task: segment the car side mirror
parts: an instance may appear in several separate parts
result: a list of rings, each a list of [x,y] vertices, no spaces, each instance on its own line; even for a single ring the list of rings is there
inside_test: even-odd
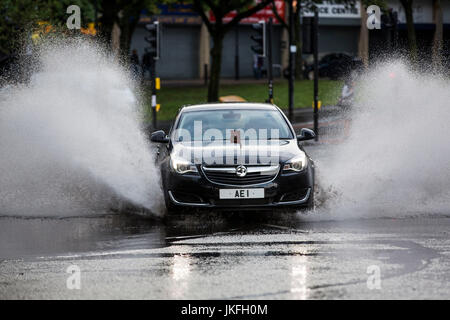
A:
[[[151,134],[151,139],[149,139],[153,142],[162,143],[168,143],[170,139],[168,137],[164,131],[163,130],[159,130],[154,132]]]
[[[302,128],[300,132],[300,135],[297,135],[297,141],[304,141],[314,139],[316,136],[315,132],[313,130],[305,128]]]

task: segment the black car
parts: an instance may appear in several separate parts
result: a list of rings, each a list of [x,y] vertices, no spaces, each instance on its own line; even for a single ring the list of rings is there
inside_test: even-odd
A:
[[[150,141],[165,144],[159,146],[157,161],[160,165],[165,201],[168,212],[172,213],[184,208],[205,208],[241,210],[252,209],[261,210],[281,207],[294,209],[309,208],[313,207],[314,181],[314,163],[298,142],[315,138],[314,131],[302,128],[300,135],[296,135],[292,126],[282,111],[274,105],[258,103],[221,103],[187,106],[180,109],[169,135],[162,130],[152,133]]]
[[[332,53],[324,56],[320,59],[318,64],[319,70],[319,77],[326,77],[330,78],[334,80],[344,77],[347,73],[353,69],[355,65],[355,59],[350,56],[346,54],[340,53]],[[310,80],[314,80],[314,64],[309,65],[305,66],[304,73],[304,77]]]

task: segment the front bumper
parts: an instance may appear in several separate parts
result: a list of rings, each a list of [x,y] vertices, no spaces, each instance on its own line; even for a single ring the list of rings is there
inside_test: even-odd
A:
[[[267,183],[255,184],[248,186],[226,186],[212,182],[201,174],[197,175],[182,175],[172,172],[167,173],[165,186],[167,200],[173,205],[182,207],[201,208],[234,209],[259,209],[279,207],[306,207],[313,193],[314,177],[313,167],[309,166],[303,171],[298,173],[294,173],[282,174],[280,171],[273,180]],[[219,199],[219,189],[247,189],[250,188],[264,188],[265,199]]]
[[[206,203],[195,203],[178,201],[169,189],[168,193],[171,202],[175,205],[187,207],[193,207],[200,208],[198,207],[209,208],[255,208],[266,207],[270,208],[271,207],[296,206],[303,205],[307,203],[311,195],[311,188],[307,188],[307,190],[303,198],[296,200],[276,202],[273,202],[265,204],[245,204],[245,200],[238,200],[243,202],[242,204],[230,203],[229,205],[223,204],[213,204],[205,202]]]

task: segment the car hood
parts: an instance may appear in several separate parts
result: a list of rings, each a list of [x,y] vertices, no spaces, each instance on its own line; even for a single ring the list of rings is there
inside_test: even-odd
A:
[[[265,164],[283,163],[297,155],[302,153],[295,139],[289,140],[250,141],[241,142],[241,144],[237,143],[223,142],[204,142],[200,141],[192,142],[180,142],[174,143],[171,155],[183,158],[188,160],[195,164],[218,165],[229,165],[246,164],[250,165]]]

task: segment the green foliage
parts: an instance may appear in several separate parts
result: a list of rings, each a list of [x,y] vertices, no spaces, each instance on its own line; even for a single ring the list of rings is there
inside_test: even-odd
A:
[[[120,50],[123,56],[128,55],[129,48],[132,36],[142,11],[146,10],[150,15],[158,13],[159,10],[157,6],[158,4],[173,3],[177,0],[98,0],[98,9],[100,14],[102,15],[99,21],[100,23],[100,35],[108,44],[111,40],[111,37],[114,24],[118,25],[121,31],[120,38]]]
[[[65,12],[70,5],[78,5],[81,10],[81,21],[82,27],[86,27],[88,23],[95,21],[95,0],[0,0],[0,51],[7,53],[13,52],[19,48],[25,39],[29,38],[32,30],[36,28],[38,21],[45,21],[59,30],[63,30],[69,14]],[[123,42],[125,46],[129,45],[132,33],[142,10],[146,9],[150,13],[157,13],[157,4],[166,3],[173,3],[177,0],[97,0],[97,6],[98,14],[104,17],[99,21],[103,23],[104,33],[108,34],[104,38],[109,39],[113,24],[116,23],[125,31]]]
[[[66,13],[67,8],[71,5],[76,5],[80,7],[81,21],[82,26],[85,27],[89,22],[93,22],[95,19],[94,15],[95,13],[94,5],[88,0],[48,0],[41,2],[46,3],[41,7],[45,8],[39,15],[41,20],[47,21],[51,24],[56,26],[60,26],[65,24],[69,14]]]
[[[37,21],[45,21],[56,27],[64,25],[69,16],[66,12],[68,6],[73,5],[78,5],[81,10],[81,22],[84,27],[88,22],[94,21],[94,8],[91,0],[2,0],[0,3],[0,50],[7,53],[17,50],[21,43],[37,25]]]
[[[161,90],[158,93],[158,100],[162,107],[158,113],[158,120],[170,120],[174,118],[178,110],[182,105],[189,104],[203,103],[207,102],[206,96],[207,88],[199,86],[171,87],[166,86],[163,81]],[[266,83],[259,83],[231,84],[222,84],[220,87],[220,96],[233,95],[237,95],[242,97],[248,101],[257,102],[264,102],[268,95]],[[338,81],[319,79],[319,85],[320,89],[319,94],[319,100],[321,100],[323,105],[332,105],[336,104],[339,97],[342,86],[342,81]],[[295,82],[295,90],[294,94],[295,108],[311,108],[313,99],[313,81],[305,80]],[[289,99],[288,92],[288,85],[287,81],[281,80],[276,80],[274,85],[275,95],[275,104],[283,109],[287,108]],[[144,93],[148,104],[146,108],[147,121],[151,121],[151,112],[150,101],[151,91],[149,87],[146,87]]]
[[[375,5],[379,6],[382,11],[386,11],[388,9],[387,2],[386,0],[363,0],[362,2],[363,4],[366,8],[371,5]]]

